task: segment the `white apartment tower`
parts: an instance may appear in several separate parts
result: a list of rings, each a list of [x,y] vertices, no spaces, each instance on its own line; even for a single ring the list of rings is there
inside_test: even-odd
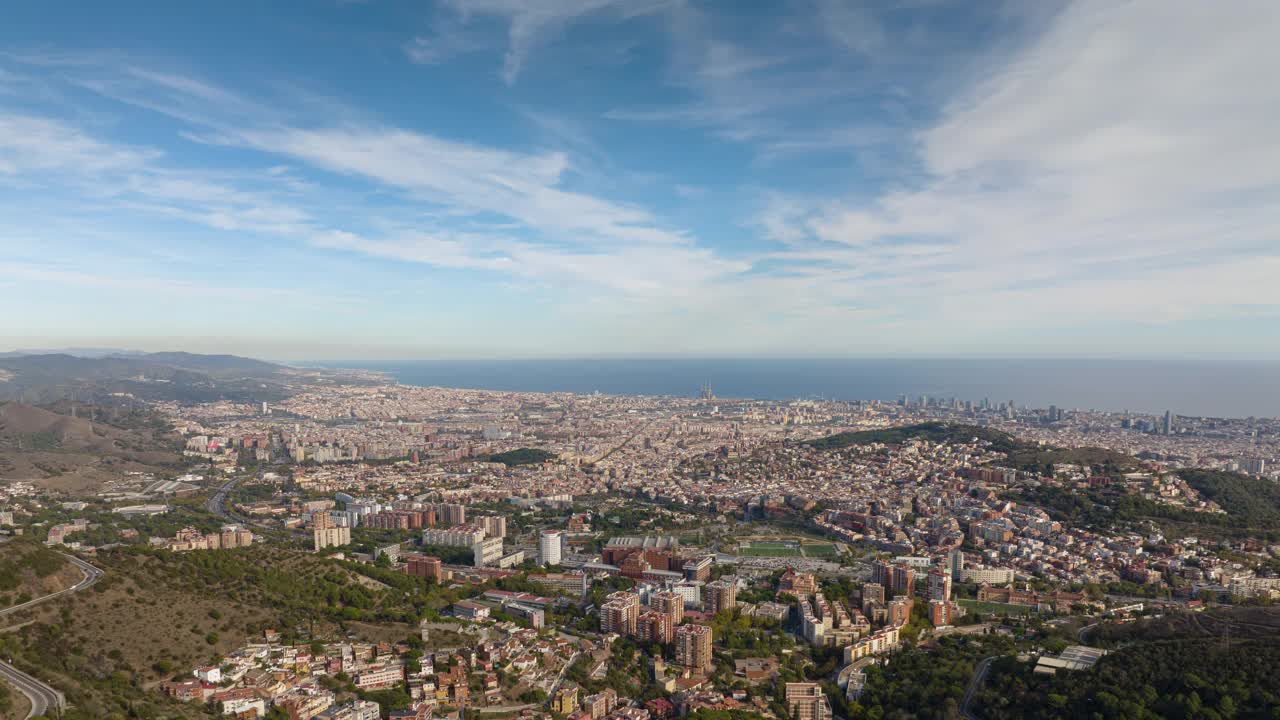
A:
[[[560,565],[562,558],[562,549],[564,533],[559,530],[543,530],[539,537],[539,562],[543,565]]]

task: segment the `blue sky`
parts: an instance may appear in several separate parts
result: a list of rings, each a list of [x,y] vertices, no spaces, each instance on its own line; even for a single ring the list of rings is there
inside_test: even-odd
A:
[[[1187,0],[965,3],[942,0],[723,2],[684,0],[507,0],[112,3],[47,1],[8,6],[0,35],[0,332],[10,347],[100,346],[230,352],[282,359],[595,356],[1032,356],[1280,358],[1280,82],[1280,3],[1249,0],[1224,5]]]

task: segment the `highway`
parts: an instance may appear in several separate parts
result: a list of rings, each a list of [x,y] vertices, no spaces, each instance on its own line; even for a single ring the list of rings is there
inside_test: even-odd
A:
[[[206,505],[208,512],[223,518],[229,522],[239,522],[239,520],[231,515],[226,508],[226,504],[227,496],[240,480],[233,478],[225,482],[209,499]]]
[[[48,716],[51,710],[59,713],[65,705],[65,699],[62,693],[10,665],[4,661],[0,661],[0,677],[23,693],[31,701],[31,709],[27,715],[26,720],[38,716]]]
[[[27,720],[33,717],[49,715],[51,710],[56,713],[61,713],[65,706],[65,697],[61,692],[5,662],[0,660],[0,677],[23,693],[31,702],[31,709],[27,716]],[[66,558],[82,571],[82,579],[73,586],[0,611],[0,617],[8,615],[66,594],[83,590],[90,587],[99,581],[104,574],[102,570],[76,557],[63,553]]]
[[[254,527],[269,531],[278,529],[268,524],[252,519],[239,517],[231,512],[226,505],[230,492],[241,482],[240,478],[231,478],[221,485],[215,493],[206,501],[206,508],[209,513],[219,517],[228,523]]]
[[[0,610],[0,617],[8,615],[60,596],[85,589],[95,584],[103,576],[103,571],[71,555],[63,554],[66,558],[80,569],[83,577],[78,583],[66,589],[40,597],[24,603]]]

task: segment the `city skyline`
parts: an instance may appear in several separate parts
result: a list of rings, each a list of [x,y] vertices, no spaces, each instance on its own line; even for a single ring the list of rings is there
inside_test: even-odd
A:
[[[66,2],[12,8],[0,33],[0,301],[10,308],[4,331],[12,348],[86,346],[225,352],[289,361],[476,357],[1155,357],[1280,360],[1280,296],[1276,198],[1280,180],[1274,125],[1280,98],[1270,78],[1280,6],[1248,1],[1224,9],[1188,2],[1002,4],[797,2],[763,8],[673,0],[442,0],[436,3],[318,2],[306,11],[233,3],[200,8]]]

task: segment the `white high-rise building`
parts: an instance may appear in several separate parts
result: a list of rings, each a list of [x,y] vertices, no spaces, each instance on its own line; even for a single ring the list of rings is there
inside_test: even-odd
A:
[[[562,549],[564,534],[561,530],[543,530],[539,537],[539,562],[543,565],[559,565],[562,558]]]

